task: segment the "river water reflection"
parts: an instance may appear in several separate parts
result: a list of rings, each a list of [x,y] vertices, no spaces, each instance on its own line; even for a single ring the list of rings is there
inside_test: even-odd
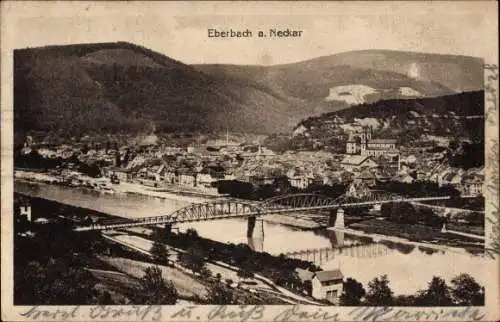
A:
[[[247,224],[245,219],[226,219],[224,220],[199,222],[179,225],[179,230],[184,231],[189,228],[195,228],[201,236],[225,243],[245,243],[258,250],[277,255],[283,253],[296,253],[295,257],[307,257],[325,269],[340,268],[346,277],[353,277],[365,285],[372,279],[383,274],[387,274],[395,294],[411,294],[425,287],[434,275],[444,277],[447,281],[461,273],[467,273],[473,276],[480,284],[485,285],[487,280],[487,271],[494,271],[494,261],[478,256],[443,251],[427,252],[415,247],[402,244],[393,244],[389,246],[353,236],[346,235],[342,236],[326,229],[315,231],[306,231],[278,224],[264,222],[264,240],[247,238]],[[165,199],[141,195],[119,193],[113,194],[104,194],[83,188],[79,189],[45,184],[34,184],[23,182],[15,182],[15,191],[30,195],[128,218],[135,218],[158,215],[165,215],[188,204],[187,198],[176,198],[175,196]],[[309,254],[305,254],[304,250],[311,250]],[[339,246],[347,247],[339,251]],[[352,244],[364,244],[356,246]],[[312,250],[317,250],[315,254]]]

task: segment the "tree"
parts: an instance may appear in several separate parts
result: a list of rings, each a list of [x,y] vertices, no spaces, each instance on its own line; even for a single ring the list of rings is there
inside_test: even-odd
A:
[[[229,290],[224,287],[224,286],[218,284],[209,290],[208,299],[210,304],[215,305],[223,305],[236,304],[236,299],[233,293]]]
[[[361,304],[361,299],[366,295],[366,291],[363,287],[363,285],[356,280],[352,278],[348,278],[343,284],[343,291],[340,297],[340,301],[341,305],[349,306],[353,306]]]
[[[389,282],[386,274],[382,276],[375,278],[368,283],[368,291],[366,296],[367,304],[375,306],[383,306],[392,305],[393,301],[393,293],[389,286]]]
[[[281,194],[285,194],[290,192],[291,188],[291,184],[289,180],[285,175],[280,175],[282,176],[277,177],[274,181],[275,190]]]
[[[245,269],[241,269],[237,271],[237,276],[243,279],[250,278],[251,278],[255,275],[253,273]]]
[[[210,277],[211,277],[212,273],[205,265],[201,268],[200,273],[200,275],[204,278],[206,279]]]
[[[140,279],[141,289],[137,294],[136,300],[137,304],[148,305],[172,305],[177,303],[178,294],[172,282],[163,280],[161,269],[156,266],[150,266],[145,269],[145,275]]]
[[[393,206],[393,203],[385,203],[381,205],[381,216],[388,218],[391,214]]]
[[[452,287],[451,288],[451,294],[455,302],[459,305],[484,305],[484,288],[479,285],[472,276],[464,273],[457,276],[451,280]]]
[[[57,259],[50,258],[47,263],[41,263],[37,261],[30,261],[26,265],[15,272],[15,292],[16,300],[20,300],[21,304],[58,305],[72,305],[97,303],[95,297],[96,293],[94,288],[95,280],[89,272],[80,267],[71,267],[72,263],[68,260],[59,258]]]
[[[413,224],[417,222],[416,211],[414,207],[409,203],[404,202],[402,203],[393,203],[393,208],[392,206],[390,217],[389,215],[389,220],[396,222],[407,224]]]
[[[416,302],[416,297],[413,295],[408,295],[410,296],[404,295],[398,295],[398,296],[394,298],[393,305],[396,306],[413,306],[417,305]]]
[[[155,240],[150,250],[151,255],[152,255],[154,260],[158,263],[162,263],[163,264],[168,263],[168,252],[166,247],[164,243],[163,243],[159,240]]]
[[[199,238],[199,235],[196,229],[192,228],[188,228],[186,231],[186,237],[190,238],[191,239],[195,239]]]
[[[92,177],[96,178],[101,176],[101,171],[99,165],[96,163],[94,162],[90,164],[85,163],[81,163],[78,169],[80,172],[91,177]],[[78,159],[77,162],[79,162]]]
[[[201,249],[194,247],[189,247],[185,253],[180,254],[179,259],[181,265],[191,270],[196,273],[201,273],[205,265],[203,257],[203,254]]]
[[[101,305],[111,305],[116,304],[113,299],[109,291],[104,290],[104,291],[101,292],[98,297],[98,303]]]
[[[444,280],[440,277],[434,276],[428,285],[427,289],[419,292],[416,299],[416,304],[424,306],[449,306],[453,304],[449,289]]]

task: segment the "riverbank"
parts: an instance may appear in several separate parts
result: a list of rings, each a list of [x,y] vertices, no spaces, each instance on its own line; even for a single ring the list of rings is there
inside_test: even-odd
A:
[[[401,237],[395,236],[390,236],[382,234],[370,232],[367,232],[349,228],[341,228],[329,227],[328,230],[342,232],[353,235],[372,238],[373,242],[382,242],[386,241],[391,242],[409,245],[432,249],[440,251],[448,252],[452,252],[462,254],[470,254],[466,249],[459,247],[453,247],[445,245],[439,244],[426,243],[414,241],[409,240]]]
[[[323,225],[314,221],[309,217],[296,214],[289,214],[285,215],[277,214],[269,214],[271,215],[266,215],[262,217],[264,221],[269,223],[278,224],[298,228],[305,230],[311,230],[326,227],[326,225]]]
[[[94,178],[82,175],[78,175],[78,179],[83,183],[80,185],[75,185],[71,187],[86,188],[93,191],[97,191],[105,193],[127,193],[144,195],[164,199],[174,199],[191,203],[204,202],[221,196],[211,193],[205,193],[201,191],[196,191],[189,189],[184,189],[181,187],[166,187],[156,188],[132,182],[122,182],[118,184],[112,184],[108,178]],[[63,185],[63,180],[60,176],[47,172],[39,172],[20,170],[14,170],[14,180],[28,183],[39,184]],[[104,192],[90,187],[100,185],[105,184],[107,188]]]
[[[199,203],[208,201],[211,199],[216,198],[212,195],[194,194],[190,192],[186,192],[169,190],[164,188],[154,188],[142,185],[138,183],[123,182],[119,184],[113,185],[113,189],[118,193],[128,193],[135,194],[144,195],[157,198],[166,199],[174,199],[180,201],[191,203]]]

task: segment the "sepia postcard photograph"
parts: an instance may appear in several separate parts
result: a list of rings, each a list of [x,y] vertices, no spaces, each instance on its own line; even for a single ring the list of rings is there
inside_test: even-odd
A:
[[[1,119],[1,175],[2,321],[453,321],[499,321],[500,315],[498,185],[498,5],[495,1],[335,2],[125,2],[7,1],[1,3]]]

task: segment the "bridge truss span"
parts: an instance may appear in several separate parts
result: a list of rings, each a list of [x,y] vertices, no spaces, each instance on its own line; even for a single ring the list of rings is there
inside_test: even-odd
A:
[[[321,208],[328,206],[336,206],[337,204],[336,199],[317,194],[300,193],[300,194],[281,195],[267,199],[261,202],[261,208],[266,212],[274,210],[299,209],[320,207]]]
[[[222,199],[209,202],[192,204],[177,210],[167,216],[169,221],[177,223],[189,222],[237,217],[243,217],[259,215],[261,213],[261,209],[258,203],[247,202],[237,199]]]
[[[122,228],[163,224],[170,224],[203,221],[230,218],[245,218],[271,214],[317,210],[322,210],[333,209],[343,207],[355,207],[372,205],[393,202],[405,202],[433,200],[445,200],[450,198],[449,196],[437,197],[406,198],[389,192],[376,190],[371,190],[358,194],[345,194],[335,198],[324,196],[319,194],[305,193],[276,196],[260,202],[255,202],[238,199],[226,198],[200,203],[195,203],[179,209],[167,215],[147,217],[120,223],[96,224],[86,227],[79,227],[74,230],[79,231],[119,229]]]
[[[336,203],[342,205],[366,204],[385,203],[395,201],[401,201],[405,199],[403,196],[385,191],[381,190],[369,190],[355,194],[350,194],[346,193],[336,198]]]
[[[194,203],[179,209],[167,215],[146,217],[135,220],[131,222],[95,225],[88,227],[80,227],[75,229],[76,231],[95,230],[104,230],[117,229],[138,226],[158,225],[161,224],[194,222],[237,217],[247,217],[261,215],[261,209],[258,203],[247,202],[239,199],[234,199],[226,198],[224,199],[218,199],[214,201],[199,203]]]

